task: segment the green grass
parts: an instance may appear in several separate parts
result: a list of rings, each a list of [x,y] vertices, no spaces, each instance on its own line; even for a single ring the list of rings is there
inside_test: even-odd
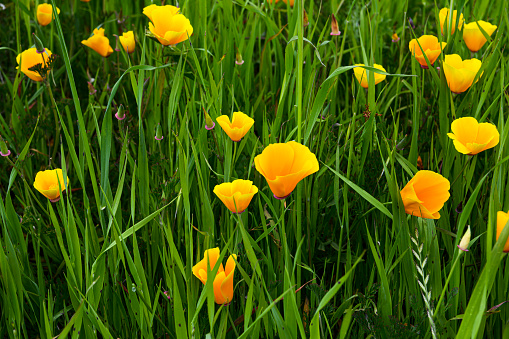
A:
[[[296,0],[294,7],[255,0],[182,0],[178,4],[195,29],[189,40],[167,48],[145,34],[149,20],[142,12],[149,2],[111,0],[71,1],[50,0],[62,10],[57,20],[45,27],[38,26],[34,10],[41,1],[15,0],[0,12],[3,32],[0,36],[0,133],[13,154],[0,160],[0,338],[98,338],[364,338],[508,338],[509,273],[502,241],[496,242],[496,212],[509,210],[509,161],[507,115],[509,107],[507,54],[509,14],[505,1],[328,1]],[[407,48],[411,38],[440,32],[438,12],[443,6],[461,10],[467,23],[481,18],[498,26],[490,41],[475,56],[483,61],[483,75],[465,94],[451,94],[442,70],[422,70]],[[321,170],[303,180],[284,202],[274,199],[265,180],[254,167],[254,157],[271,143],[299,140],[317,156]],[[451,181],[451,196],[435,221],[406,215],[399,192],[418,170],[417,158],[422,158],[422,168],[438,172]],[[215,305],[212,282],[204,286],[192,273],[192,267],[202,259],[204,250],[219,246],[223,264],[231,254],[237,254],[233,301],[228,305]],[[447,136],[453,119],[469,116],[497,125],[500,144],[473,157],[459,154]],[[34,44],[32,32],[58,57],[48,84],[32,82],[16,68],[16,55]],[[214,185],[236,179],[252,180],[259,189],[245,214],[232,215],[213,193]],[[115,49],[115,34],[135,30],[136,53],[116,52],[106,59],[81,44],[100,25]],[[204,110],[213,118],[239,110],[254,118],[256,124],[241,142],[234,144],[218,125],[211,131],[206,131]],[[37,171],[63,167],[70,185],[59,202],[51,203],[32,187]],[[354,63],[381,64],[388,72],[386,80],[379,84],[363,90],[353,76]],[[448,39],[444,54],[471,55],[458,31]],[[469,224],[473,234],[469,251],[460,255],[457,246]],[[330,36],[330,14],[336,15],[342,35]],[[119,122],[113,115],[122,104],[127,118]],[[301,5],[306,11],[310,25],[303,27]],[[165,138],[159,142],[154,137],[159,125]],[[238,52],[245,64],[234,64]],[[390,42],[394,31],[402,40]],[[417,27],[409,27],[409,16]],[[509,235],[505,228],[501,241]]]

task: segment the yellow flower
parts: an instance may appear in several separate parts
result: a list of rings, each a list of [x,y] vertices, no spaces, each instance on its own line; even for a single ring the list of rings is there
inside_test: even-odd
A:
[[[319,167],[316,156],[305,146],[295,141],[291,141],[286,143],[278,143],[267,146],[260,155],[256,156],[254,160],[256,169],[265,177],[275,198],[279,199],[283,199],[290,195],[300,181],[309,175],[318,171]]]
[[[81,43],[86,46],[91,48],[102,56],[106,57],[110,56],[113,52],[113,50],[109,43],[109,39],[104,36],[104,27],[99,29],[94,29],[93,35],[86,40],[83,40]]]
[[[368,76],[365,69],[361,67],[358,67],[354,68],[354,74],[356,78],[360,84],[363,88],[368,88]],[[385,80],[386,76],[386,75],[381,74],[377,73],[374,73],[375,85],[384,80]],[[373,67],[380,70],[384,72],[386,72],[386,71],[381,65],[375,64],[371,67]],[[355,64],[355,66],[366,66],[363,64]]]
[[[216,185],[213,191],[231,212],[236,213],[242,213],[248,206],[254,195],[258,192],[258,188],[254,185],[252,181],[239,179],[232,182],[223,183],[219,185]]]
[[[496,240],[498,241],[499,238],[505,226],[509,220],[509,211],[506,213],[502,211],[498,211],[497,214],[497,225]],[[509,238],[508,238],[504,246],[503,252],[509,252]]]
[[[406,213],[414,216],[431,219],[439,219],[440,215],[438,211],[442,208],[444,204],[450,197],[449,191],[450,187],[450,182],[446,178],[439,174],[432,171],[424,170],[420,170],[415,175],[400,192]]]
[[[451,128],[453,133],[448,133],[448,135],[452,140],[457,151],[463,154],[474,155],[479,153],[487,149],[495,147],[499,142],[499,133],[495,125],[488,123],[479,123],[474,117],[465,117],[454,120],[452,123]]]
[[[445,55],[444,65],[443,66],[446,79],[450,90],[454,93],[461,93],[467,90],[472,84],[474,79],[482,64],[480,60],[473,58],[469,60],[462,60],[460,56],[456,54]]]
[[[143,13],[150,19],[149,28],[150,32],[157,38],[160,43],[166,46],[169,45],[174,45],[186,40],[193,34],[193,28],[191,25],[189,20],[183,15],[179,13],[180,9],[177,7],[169,5],[163,6],[158,6],[154,4],[144,8]]]
[[[476,52],[480,50],[487,41],[487,40],[479,28],[479,25],[490,37],[497,28],[497,25],[492,25],[491,23],[480,20],[480,21],[470,23],[465,25],[463,32],[463,38],[467,46],[471,52]]]
[[[432,35],[424,35],[417,39],[412,39],[409,44],[409,48],[411,52],[420,64],[422,68],[428,68],[424,54],[428,59],[431,66],[436,60],[442,51],[446,44],[445,42],[439,43],[438,38]]]
[[[233,117],[231,123],[228,115],[223,115],[215,119],[225,132],[233,141],[237,142],[241,140],[247,133],[254,124],[254,120],[250,117],[242,112],[234,112]]]
[[[34,188],[42,194],[53,202],[58,201],[60,198],[59,181],[60,183],[60,188],[62,192],[66,189],[65,185],[64,180],[62,169],[57,169],[53,170],[47,170],[38,172],[35,178],[34,184]],[[67,176],[67,184],[69,184],[69,179]]]
[[[45,26],[52,22],[53,17],[54,19],[53,14],[52,5],[45,3],[44,4],[40,4],[37,8],[37,18],[38,22],[41,26]],[[58,14],[60,13],[60,9],[57,7],[56,9]]]
[[[236,259],[238,255],[232,254],[228,259],[224,269],[222,262],[219,267],[213,283],[215,302],[220,305],[231,302],[233,298],[233,285],[234,271],[236,266],[234,258]],[[192,268],[193,274],[205,285],[207,281],[208,271],[212,271],[220,255],[220,251],[219,248],[214,248],[205,251],[203,259]]]
[[[119,40],[123,47],[126,52],[130,54],[134,52],[135,48],[135,40],[133,31],[123,32],[122,36],[119,36]]]
[[[31,48],[24,51],[17,56],[16,60],[19,66],[17,68],[21,67],[21,71],[31,79],[35,81],[39,82],[43,80],[39,73],[30,70],[28,69],[38,64],[42,64],[43,68],[46,62],[47,63],[49,58],[52,54],[50,50],[46,48],[44,52],[39,54],[35,48]]]
[[[441,29],[442,34],[444,34],[444,26],[448,28],[449,22],[449,12],[450,12],[448,8],[442,8],[439,13],[439,17],[440,21]],[[453,13],[452,20],[451,29],[449,29],[451,36],[455,31],[456,27],[457,15],[457,10],[454,10]],[[463,14],[460,14],[458,25],[460,31],[461,30],[464,22]]]

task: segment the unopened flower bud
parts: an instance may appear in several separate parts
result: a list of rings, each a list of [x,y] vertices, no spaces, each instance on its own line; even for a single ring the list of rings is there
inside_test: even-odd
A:
[[[45,52],[45,50],[44,46],[42,42],[37,36],[35,33],[32,33],[34,39],[37,52],[38,53],[40,54]]]
[[[339,31],[338,24],[338,23],[334,15],[335,14],[332,14],[331,23],[331,31],[330,35],[334,35],[338,36],[342,33]]]
[[[470,226],[468,226],[467,230],[461,240],[459,245],[457,245],[460,250],[464,251],[468,251],[468,247],[471,237],[471,233]]]
[[[303,13],[303,27],[307,27],[309,25],[309,21],[307,13],[304,8]]]
[[[237,49],[235,64],[240,65],[241,65],[245,62],[244,61],[240,52]]]
[[[160,124],[159,123],[156,130],[156,134],[155,139],[159,141],[163,139],[164,138],[162,134],[162,129]]]
[[[204,108],[205,120],[205,128],[208,130],[212,130],[214,128],[215,124],[208,113],[207,113]]]
[[[118,109],[116,113],[115,112],[115,117],[120,121],[125,119],[126,115],[125,114],[125,110],[123,105],[121,104]]]
[[[0,135],[0,155],[5,157],[10,155],[11,153],[12,152],[8,149],[6,144],[2,137]]]

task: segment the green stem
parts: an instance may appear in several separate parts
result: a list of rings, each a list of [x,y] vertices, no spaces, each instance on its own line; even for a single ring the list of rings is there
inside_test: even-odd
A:
[[[456,266],[463,252],[464,251],[460,250],[455,260],[447,278],[439,300],[435,309],[434,316],[435,318],[437,315],[444,298],[448,285],[453,273]]]

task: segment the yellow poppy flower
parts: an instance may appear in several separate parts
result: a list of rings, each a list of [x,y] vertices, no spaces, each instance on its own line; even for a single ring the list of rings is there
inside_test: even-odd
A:
[[[428,68],[424,54],[428,59],[431,66],[436,60],[442,51],[446,44],[445,42],[439,43],[438,38],[432,35],[424,35],[417,39],[412,39],[409,44],[409,48],[412,54],[418,61],[422,68],[426,69]]]
[[[86,46],[91,48],[102,56],[106,57],[110,56],[113,52],[113,50],[109,43],[109,39],[104,36],[104,27],[99,29],[94,29],[93,35],[86,40],[83,40],[81,43]]]
[[[228,182],[216,185],[213,191],[231,212],[236,213],[242,213],[248,206],[254,195],[258,192],[258,188],[254,185],[252,181],[239,179],[234,181],[230,183]]]
[[[432,171],[424,170],[420,170],[415,175],[400,192],[406,213],[414,216],[431,219],[439,219],[440,215],[438,211],[442,208],[445,202],[449,199],[450,195],[449,191],[450,187],[450,182],[446,178],[439,174]]]
[[[487,40],[479,28],[479,25],[490,37],[497,28],[497,26],[485,21],[479,20],[480,21],[470,23],[465,25],[463,32],[463,38],[467,46],[471,52],[477,52],[483,47]]]
[[[65,185],[64,180],[62,169],[55,169],[51,170],[39,171],[36,175],[34,183],[34,188],[42,194],[53,202],[60,200],[60,190],[61,189],[62,192],[66,189]],[[67,176],[67,184],[69,183],[69,179]],[[59,188],[59,181],[60,183],[60,189]]]
[[[509,220],[509,211],[506,213],[502,211],[498,211],[497,214],[497,223],[496,240],[498,241],[499,238],[505,226]],[[503,251],[505,252],[509,252],[509,238],[508,238],[504,247]]]
[[[365,69],[361,67],[358,67],[354,68],[354,74],[356,78],[360,84],[363,88],[368,88],[368,76]],[[386,76],[386,75],[381,74],[377,73],[374,73],[375,85],[384,80],[385,80]],[[371,67],[373,67],[380,70],[384,72],[386,72],[386,71],[381,65],[375,64]],[[363,64],[355,64],[355,66],[366,66]]]
[[[233,141],[237,142],[241,140],[247,133],[254,124],[254,120],[250,117],[242,112],[234,112],[233,117],[231,123],[228,115],[223,115],[215,119],[225,132]]]
[[[442,34],[444,34],[444,27],[448,27],[449,23],[449,14],[450,12],[448,8],[442,8],[439,13],[439,17],[441,29]],[[455,31],[456,27],[457,15],[457,10],[454,10],[452,20],[451,29],[449,29],[451,36]],[[460,14],[458,25],[459,30],[461,30],[464,22],[463,14]]]
[[[46,62],[47,63],[49,58],[52,54],[50,50],[46,48],[43,53],[38,53],[36,48],[31,48],[24,51],[17,56],[16,60],[19,66],[17,68],[21,67],[21,71],[31,79],[38,82],[42,81],[43,79],[40,74],[34,71],[28,69],[38,64],[42,64],[43,68]]]
[[[482,64],[480,60],[473,58],[469,60],[462,60],[460,56],[456,54],[445,55],[444,64],[443,63],[444,73],[450,90],[454,93],[461,93],[466,91],[472,84],[474,79]]]
[[[319,170],[319,166],[316,156],[305,146],[295,141],[291,141],[286,143],[278,143],[267,146],[260,155],[256,156],[254,160],[257,171],[265,177],[275,198],[279,199],[283,199],[290,195],[297,185],[302,179]]]
[[[451,127],[453,133],[448,133],[448,135],[452,140],[457,151],[463,154],[474,155],[479,153],[487,149],[495,147],[499,142],[499,138],[500,136],[496,126],[490,123],[479,123],[474,117],[464,117],[455,120],[452,122]]]
[[[177,7],[169,5],[163,6],[158,6],[154,4],[144,8],[143,13],[150,19],[149,28],[150,32],[155,36],[162,45],[174,45],[186,40],[193,34],[193,28],[191,25],[189,20],[183,15],[179,13],[180,9]]]
[[[37,8],[37,18],[38,22],[41,26],[45,26],[52,22],[53,17],[54,19],[53,14],[52,5],[45,3],[44,4],[40,4]],[[56,9],[58,14],[60,13],[60,9],[57,7]]]
[[[125,51],[130,54],[134,52],[135,48],[135,40],[133,31],[123,32],[122,36],[119,36],[119,40]]]
[[[213,283],[215,302],[220,305],[231,302],[233,298],[233,285],[234,271],[236,266],[234,258],[236,259],[238,255],[232,254],[228,259],[225,267],[223,268],[222,262],[219,267]],[[208,278],[208,271],[213,269],[220,255],[220,251],[219,248],[214,248],[205,251],[203,259],[195,265],[192,269],[193,274],[205,285]]]

